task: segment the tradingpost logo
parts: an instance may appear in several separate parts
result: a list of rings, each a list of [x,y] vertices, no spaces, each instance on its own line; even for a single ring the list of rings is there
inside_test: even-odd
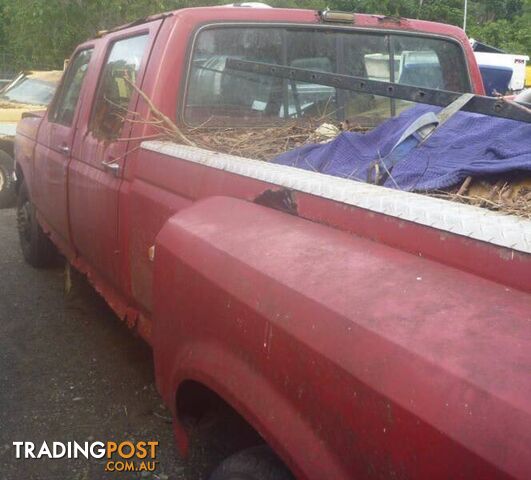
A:
[[[128,441],[118,442],[110,441],[104,442],[100,441],[88,442],[56,442],[36,444],[32,442],[16,441],[12,443],[15,448],[16,459],[76,459],[80,458],[91,459],[107,459],[104,468],[106,472],[155,472],[157,465],[156,456],[159,441],[144,441],[134,442]]]

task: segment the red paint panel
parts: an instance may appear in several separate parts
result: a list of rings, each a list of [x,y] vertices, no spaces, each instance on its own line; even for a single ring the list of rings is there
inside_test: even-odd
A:
[[[531,255],[468,238],[437,229],[332,201],[308,194],[298,193],[296,199],[300,216],[344,230],[412,253],[416,255],[428,257],[450,265],[531,293]]]
[[[151,313],[153,308],[152,296],[153,284],[153,262],[149,258],[149,250],[155,243],[155,237],[170,216],[184,208],[190,206],[192,202],[180,196],[153,186],[145,182],[137,180],[132,183],[127,203],[130,230],[129,235],[129,248],[128,257],[130,262],[129,267],[131,274],[131,290],[132,296],[143,311]]]
[[[526,254],[411,222],[373,212],[302,192],[293,192],[298,214],[304,218],[338,228],[347,232],[380,242],[416,255],[428,257],[444,263],[528,292],[531,288],[531,256]],[[138,158],[138,176],[153,185],[191,200],[195,200],[217,195],[229,196],[253,201],[267,189],[279,190],[280,187],[258,180],[148,151],[142,151],[142,155]],[[141,217],[149,214],[140,207],[134,212]],[[157,232],[154,230],[151,234],[153,239]]]
[[[67,206],[67,180],[68,166],[70,159],[70,150],[73,142],[74,128],[52,123],[45,117],[42,121],[33,155],[39,160],[34,162],[33,169],[34,178],[39,179],[31,186],[32,192],[32,199],[41,214],[52,228],[55,234],[61,237],[62,241],[69,243],[68,213]],[[68,149],[66,154],[60,150],[62,148]]]
[[[70,221],[73,245],[83,258],[89,264],[110,282],[116,285],[119,269],[118,226],[118,191],[120,180],[105,172],[100,168],[78,160],[73,160],[70,165],[69,172],[69,201]]]
[[[17,124],[17,134],[15,138],[14,147],[15,160],[18,168],[23,174],[31,194],[33,181],[32,182],[33,175],[34,153],[38,131],[42,122],[42,114],[38,117],[26,117]]]
[[[321,479],[336,471],[334,478],[387,478],[393,475],[409,478],[525,478],[531,466],[525,446],[531,442],[530,384],[527,380],[531,362],[529,349],[531,300],[527,295],[452,268],[310,222],[234,199],[212,198],[182,211],[171,219],[158,238],[156,262],[154,344],[159,385],[169,404],[179,381],[188,378],[202,380],[238,406],[284,457],[300,478]],[[292,411],[305,420],[303,425],[289,418]],[[247,367],[254,375],[244,376]]]

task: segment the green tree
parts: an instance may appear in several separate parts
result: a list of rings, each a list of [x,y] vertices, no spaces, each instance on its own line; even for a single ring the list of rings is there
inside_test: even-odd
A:
[[[152,14],[183,7],[227,3],[232,0],[0,0],[0,45],[15,56],[18,67],[61,67],[64,58],[68,57],[77,44],[94,36],[97,31],[107,29]],[[469,2],[469,34],[480,40],[515,52],[530,53],[530,10],[531,0],[494,0],[474,1]],[[273,6],[321,9],[328,7],[339,10],[400,16],[430,20],[461,26],[463,22],[463,0],[264,0]]]
[[[531,0],[524,0],[521,4],[518,10],[513,11],[513,16],[492,21],[487,22],[483,24],[478,22],[472,25],[469,34],[476,39],[483,42],[503,49],[510,53],[523,54],[531,56]]]

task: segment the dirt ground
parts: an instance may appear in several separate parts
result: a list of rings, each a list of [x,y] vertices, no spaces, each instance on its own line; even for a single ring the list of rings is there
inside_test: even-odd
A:
[[[209,454],[196,454],[193,462],[182,462],[175,450],[169,417],[155,389],[151,351],[143,341],[133,335],[112,313],[101,298],[83,280],[78,279],[72,293],[66,297],[63,292],[64,278],[62,265],[46,270],[35,270],[24,263],[18,247],[14,210],[0,210],[0,401],[0,479],[5,480],[47,480],[52,479],[77,480],[127,478],[198,480],[204,477]],[[16,459],[12,441],[32,441],[39,445],[44,441],[82,441],[159,440],[158,468],[155,473],[131,474],[105,473],[103,460],[84,460]]]

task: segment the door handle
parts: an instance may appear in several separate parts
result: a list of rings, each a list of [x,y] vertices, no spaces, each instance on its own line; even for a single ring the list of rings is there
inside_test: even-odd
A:
[[[113,162],[102,161],[101,163],[105,172],[110,173],[117,177],[120,171],[120,164]]]
[[[67,156],[70,154],[70,150],[69,146],[63,144],[58,146],[58,150],[64,155]]]

